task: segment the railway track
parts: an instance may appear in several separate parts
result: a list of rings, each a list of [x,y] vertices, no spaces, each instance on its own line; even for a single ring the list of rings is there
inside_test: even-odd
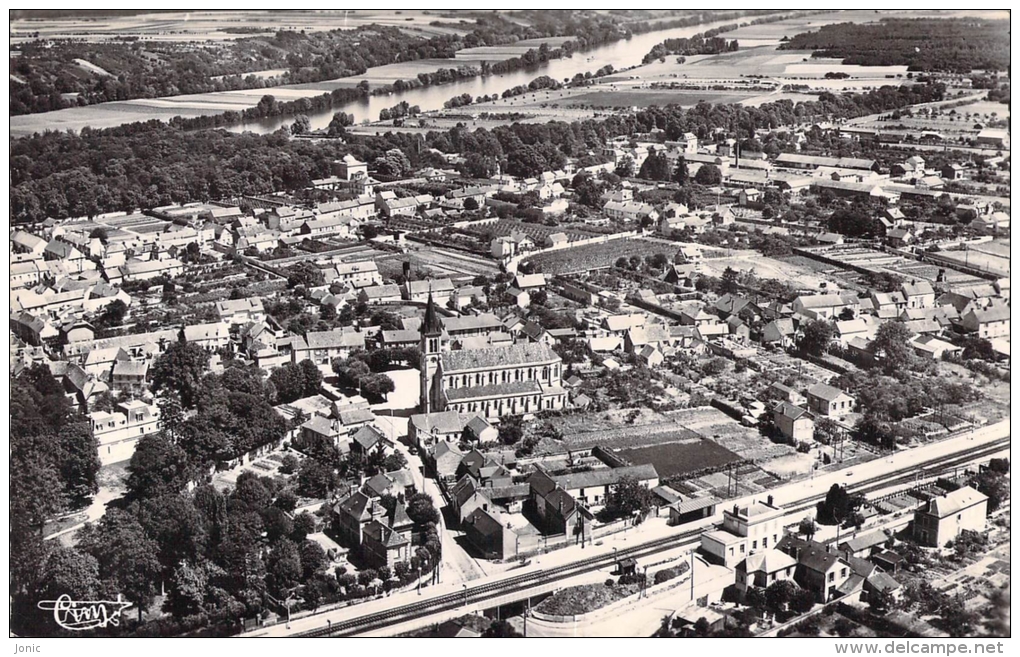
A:
[[[705,528],[699,527],[607,554],[602,554],[549,569],[520,575],[494,582],[467,588],[462,592],[456,592],[335,623],[295,635],[301,637],[352,636],[400,622],[404,622],[454,609],[469,604],[487,601],[508,593],[567,579],[609,566],[622,558],[640,558],[670,549],[681,548],[697,544]],[[925,478],[940,475],[970,463],[990,456],[1009,446],[1010,440],[1007,436],[968,452],[955,454],[922,466],[909,466],[848,486],[849,491],[866,495],[893,486],[915,481],[920,473]],[[810,496],[785,506],[788,515],[811,509],[825,497],[825,493]]]

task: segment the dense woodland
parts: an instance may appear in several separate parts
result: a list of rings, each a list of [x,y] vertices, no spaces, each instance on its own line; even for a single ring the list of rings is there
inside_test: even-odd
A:
[[[11,145],[11,217],[18,223],[90,215],[105,212],[305,188],[312,179],[328,176],[331,162],[349,151],[364,161],[373,161],[395,148],[403,152],[411,166],[443,165],[441,158],[421,145],[416,136],[400,133],[352,138],[349,143],[291,140],[287,131],[262,136],[214,131],[186,132],[156,120],[100,131],[85,129],[80,134],[52,133],[16,140]],[[705,139],[720,127],[725,134],[744,137],[756,129],[866,115],[943,98],[944,86],[936,84],[883,88],[860,94],[822,94],[817,101],[795,103],[785,99],[757,107],[702,103],[688,110],[678,106],[652,107],[635,114],[568,123],[516,124],[472,131],[465,128],[428,132],[426,145],[446,153],[468,153],[465,169],[477,174],[493,171],[497,163],[509,174],[526,177],[562,167],[568,157],[584,157],[613,137],[662,129],[670,140],[690,131]]]
[[[843,58],[843,63],[870,66],[907,65],[911,71],[936,71],[968,73],[974,70],[1002,71],[1008,69],[1010,64],[1010,21],[967,19],[950,20],[932,19],[887,19],[879,22],[862,24],[846,23],[824,26],[817,31],[799,34],[780,46],[781,49],[814,51],[812,56]]]
[[[51,614],[36,609],[36,601],[66,594],[77,600],[114,599],[119,593],[134,605],[131,616],[99,632],[117,635],[176,635],[191,631],[215,635],[236,634],[241,620],[263,613],[268,602],[283,599],[300,588],[300,608],[369,595],[376,577],[388,588],[415,580],[419,568],[427,573],[440,555],[434,504],[427,495],[411,495],[406,501],[408,514],[423,538],[413,558],[392,569],[365,570],[356,576],[341,569],[327,571],[328,558],[320,546],[306,537],[324,522],[308,513],[294,513],[300,498],[323,498],[344,486],[343,480],[404,468],[404,459],[375,453],[342,460],[332,443],[316,447],[315,458],[285,458],[281,470],[292,477],[285,481],[242,472],[232,490],[217,490],[207,483],[210,470],[251,450],[281,443],[288,426],[271,404],[305,395],[322,380],[317,368],[308,361],[276,370],[267,381],[261,371],[230,360],[222,374],[208,373],[209,356],[202,348],[184,342],[172,344],[153,364],[153,388],[159,395],[160,431],[141,438],[128,467],[127,496],[112,503],[100,521],[84,526],[73,548],[42,539],[43,522],[55,514],[85,507],[97,491],[98,460],[96,443],[88,419],[74,410],[46,366],[34,366],[12,381],[12,480],[11,535],[13,626],[18,633],[60,635]],[[201,485],[188,491],[191,480]]]

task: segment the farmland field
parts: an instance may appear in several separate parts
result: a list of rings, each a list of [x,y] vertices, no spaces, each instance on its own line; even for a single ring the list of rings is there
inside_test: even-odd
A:
[[[528,260],[531,264],[540,266],[542,271],[547,274],[561,274],[582,272],[612,266],[619,257],[637,255],[644,256],[662,252],[670,256],[677,250],[650,241],[637,238],[621,238],[603,243],[591,244],[550,252],[538,254]]]
[[[514,232],[521,232],[526,234],[540,246],[550,234],[566,233],[569,241],[593,237],[594,233],[586,233],[564,228],[559,226],[547,226],[540,224],[526,223],[510,219],[500,219],[494,222],[474,225],[464,229],[464,232],[477,235],[488,234],[495,236],[507,236]]]
[[[674,90],[656,90],[631,89],[622,91],[602,90],[571,97],[563,103],[569,106],[622,107],[637,107],[662,106],[673,104],[684,106],[693,106],[701,102],[720,104],[738,103],[760,94],[735,91],[707,91],[682,89]]]
[[[636,465],[649,463],[655,466],[660,478],[664,479],[730,463],[740,461],[742,457],[706,438],[695,442],[670,443],[617,450],[617,454]]]

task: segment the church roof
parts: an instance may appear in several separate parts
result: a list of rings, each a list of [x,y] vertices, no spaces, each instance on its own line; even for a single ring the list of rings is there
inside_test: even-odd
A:
[[[459,351],[449,352],[442,355],[444,372],[497,368],[506,368],[534,363],[539,364],[559,361],[560,357],[547,345],[540,343],[519,343],[508,347],[498,347],[465,351]]]

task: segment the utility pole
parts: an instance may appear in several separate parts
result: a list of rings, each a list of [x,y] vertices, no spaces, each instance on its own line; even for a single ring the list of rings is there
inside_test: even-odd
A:
[[[691,552],[691,578],[690,576],[691,584],[691,602],[695,601],[694,600],[695,592],[695,579],[694,575],[695,563],[695,552],[693,549]]]

